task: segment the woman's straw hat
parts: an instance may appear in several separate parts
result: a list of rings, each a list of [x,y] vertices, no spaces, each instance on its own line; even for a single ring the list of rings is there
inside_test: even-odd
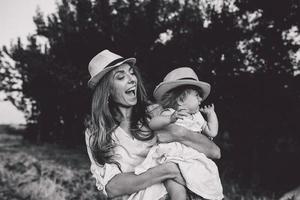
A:
[[[108,50],[103,50],[94,57],[93,57],[88,66],[88,69],[91,77],[89,81],[88,82],[88,86],[93,89],[96,85],[104,75],[116,67],[119,66],[124,63],[127,63],[132,66],[136,63],[136,59],[134,58],[128,58],[126,59]]]
[[[193,69],[186,67],[182,67],[174,70],[168,73],[164,79],[155,89],[153,93],[154,98],[159,102],[164,94],[174,88],[185,85],[192,85],[198,87],[202,90],[202,96],[203,100],[206,99],[210,92],[210,84],[209,84],[205,82],[199,81],[198,77],[194,71]]]

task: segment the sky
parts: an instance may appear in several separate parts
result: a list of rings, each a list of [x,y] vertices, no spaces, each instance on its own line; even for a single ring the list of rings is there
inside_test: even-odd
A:
[[[27,123],[25,121],[24,114],[16,109],[13,105],[13,104],[7,101],[3,101],[5,102],[0,102],[0,124],[23,124]]]
[[[11,41],[16,41],[16,37],[21,37],[22,41],[25,41],[29,33],[35,33],[35,26],[33,20],[33,16],[35,15],[38,5],[42,12],[46,15],[55,12],[56,8],[56,0],[0,0],[0,25],[1,29],[0,34],[0,46],[9,45]]]
[[[33,21],[33,17],[35,14],[38,7],[43,12],[45,16],[56,11],[56,2],[59,0],[0,0],[0,47],[2,48],[3,45],[10,46],[10,43],[16,41],[17,37],[20,37],[22,42],[26,43],[26,39],[29,34],[35,33],[35,26]],[[16,109],[10,102],[0,101],[0,124],[19,123],[25,123],[24,114]]]

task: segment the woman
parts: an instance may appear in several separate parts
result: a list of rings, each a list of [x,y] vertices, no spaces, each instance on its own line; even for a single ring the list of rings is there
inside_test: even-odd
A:
[[[134,66],[136,59],[132,58],[125,59],[118,55],[106,50],[104,50],[95,56],[89,63],[89,70],[91,78],[88,83],[89,87],[93,89],[91,124],[86,133],[86,142],[89,156],[91,160],[91,170],[93,175],[96,179],[96,184],[99,190],[102,190],[104,194],[111,198],[120,196],[124,199],[159,199],[164,198],[166,194],[166,190],[162,183],[169,179],[173,179],[180,183],[184,183],[177,165],[173,163],[168,163],[152,168],[140,175],[135,175],[133,172],[135,167],[144,160],[150,148],[156,143],[158,138],[160,142],[166,142],[177,141],[194,148],[212,158],[220,158],[220,153],[219,148],[205,137],[195,133],[187,134],[188,130],[174,125],[170,126],[163,130],[156,132],[157,138],[154,134],[148,127],[147,120],[151,115],[147,111],[147,100],[146,93],[139,74]]]

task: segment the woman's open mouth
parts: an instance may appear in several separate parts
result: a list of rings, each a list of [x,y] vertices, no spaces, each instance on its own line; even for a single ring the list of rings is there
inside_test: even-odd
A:
[[[136,96],[136,86],[135,86],[133,87],[132,87],[125,91],[126,94],[132,96]]]

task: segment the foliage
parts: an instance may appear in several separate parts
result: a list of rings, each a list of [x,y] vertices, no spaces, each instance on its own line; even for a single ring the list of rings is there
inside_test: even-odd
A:
[[[96,189],[94,179],[91,178],[91,175],[88,169],[88,161],[84,156],[84,154],[80,154],[80,158],[74,151],[64,158],[64,163],[57,162],[56,159],[59,159],[66,151],[53,145],[44,147],[34,146],[30,147],[18,139],[17,135],[8,135],[1,133],[0,138],[0,145],[1,149],[0,158],[0,181],[1,189],[0,193],[1,199],[19,199],[48,200],[83,199],[105,199],[103,195]],[[78,161],[82,162],[86,162],[86,164],[75,163],[73,167],[67,165],[76,156]],[[53,154],[52,148],[56,148],[57,154]],[[43,154],[39,154],[42,150]]]

